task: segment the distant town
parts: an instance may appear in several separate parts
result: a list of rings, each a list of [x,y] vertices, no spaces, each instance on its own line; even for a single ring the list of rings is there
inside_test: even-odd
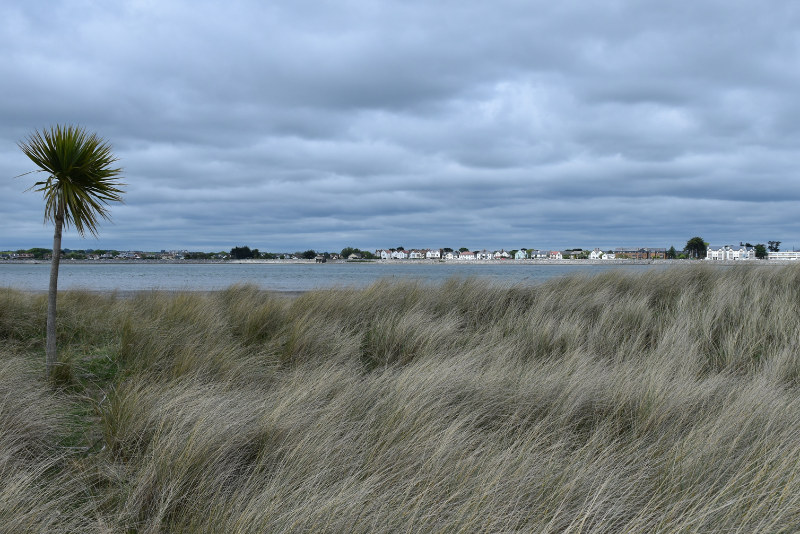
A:
[[[230,260],[303,260],[320,262],[335,261],[406,261],[421,260],[450,261],[569,260],[636,260],[703,259],[712,261],[787,260],[800,260],[800,251],[780,251],[780,241],[769,241],[767,245],[744,243],[737,245],[712,245],[697,237],[689,240],[683,249],[656,247],[618,247],[610,250],[577,248],[558,250],[543,250],[532,248],[489,250],[470,250],[466,248],[416,248],[396,247],[371,251],[348,247],[338,252],[326,252],[311,250],[292,252],[264,252],[244,246],[234,247],[230,251],[210,252],[192,252],[185,250],[138,251],[100,250],[88,249],[84,250],[62,249],[60,259],[85,261],[110,260],[148,261],[203,260],[223,261]],[[52,249],[32,248],[27,249],[0,251],[0,260],[51,260]]]

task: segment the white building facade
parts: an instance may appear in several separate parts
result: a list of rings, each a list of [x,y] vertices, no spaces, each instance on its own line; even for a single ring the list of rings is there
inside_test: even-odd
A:
[[[752,260],[756,259],[754,247],[750,247],[742,246],[738,247],[726,245],[724,246],[709,246],[707,249],[707,260],[714,261],[731,261]]]
[[[800,259],[800,251],[780,251],[778,252],[768,252],[767,257],[768,260],[796,260]]]

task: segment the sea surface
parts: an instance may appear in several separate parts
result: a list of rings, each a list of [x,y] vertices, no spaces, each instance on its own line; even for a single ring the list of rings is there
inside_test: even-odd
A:
[[[641,272],[645,270],[665,267],[649,265],[601,265],[593,264],[563,265],[542,265],[505,262],[494,264],[432,263],[329,263],[323,264],[243,263],[173,264],[141,262],[117,264],[62,261],[59,273],[59,289],[85,289],[97,291],[178,290],[208,290],[221,289],[237,283],[253,283],[265,289],[277,291],[305,291],[319,288],[344,287],[363,287],[384,278],[411,278],[437,284],[453,277],[484,277],[493,281],[515,284],[536,284],[554,277],[577,273],[596,274],[613,269]],[[11,287],[32,291],[46,291],[48,287],[50,263],[21,263],[6,261],[0,263],[0,287]]]

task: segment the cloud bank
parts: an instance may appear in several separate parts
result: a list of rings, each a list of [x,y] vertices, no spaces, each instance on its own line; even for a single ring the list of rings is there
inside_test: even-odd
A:
[[[102,225],[99,242],[67,231],[63,245],[74,248],[221,250],[244,244],[266,250],[373,248],[395,246],[471,248],[677,246],[696,234],[715,244],[777,240],[800,246],[798,147],[799,143],[800,5],[790,1],[700,1],[680,5],[651,1],[567,1],[315,2],[195,1],[53,2],[39,0],[0,7],[0,177],[0,248],[50,246],[53,229],[42,226],[42,198],[24,191],[32,177],[10,178],[33,169],[15,144],[35,129],[58,123],[80,124],[112,141],[126,171],[126,205],[111,207],[115,224]]]

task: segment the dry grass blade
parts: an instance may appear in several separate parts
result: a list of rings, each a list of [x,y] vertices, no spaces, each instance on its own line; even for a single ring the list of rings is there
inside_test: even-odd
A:
[[[209,294],[147,292],[127,300],[75,293],[62,295],[64,341],[74,376],[72,390],[51,391],[28,367],[42,347],[42,298],[9,289],[0,290],[0,338],[6,346],[0,371],[0,519],[20,531],[267,532],[581,532],[606,533],[797,532],[800,525],[800,268],[699,267],[557,279],[538,286],[505,286],[474,279],[451,280],[437,287],[412,280],[382,281],[368,288],[314,291],[292,301],[247,285]],[[80,423],[88,440],[84,447],[64,444]],[[77,413],[82,398],[90,399],[94,410],[88,415]]]

